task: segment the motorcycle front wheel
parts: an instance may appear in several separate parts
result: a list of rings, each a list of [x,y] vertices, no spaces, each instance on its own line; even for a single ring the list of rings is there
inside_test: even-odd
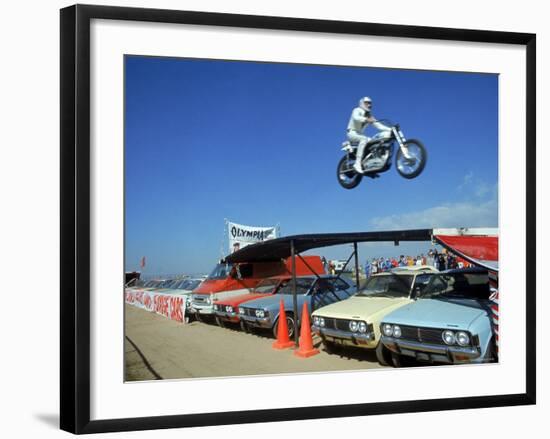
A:
[[[411,159],[407,159],[399,147],[396,156],[396,166],[397,170],[401,176],[407,179],[413,179],[420,175],[424,169],[427,161],[427,152],[423,144],[419,140],[412,139],[405,141],[405,145],[407,148],[409,153],[412,157]]]
[[[343,188],[348,189],[352,189],[359,185],[362,179],[362,175],[357,173],[353,168],[355,162],[355,158],[348,155],[343,156],[338,164],[337,171],[337,178],[339,183]]]

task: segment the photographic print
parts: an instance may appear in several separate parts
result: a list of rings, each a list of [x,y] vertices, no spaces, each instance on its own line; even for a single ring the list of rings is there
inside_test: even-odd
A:
[[[482,365],[499,362],[498,302],[499,178],[499,75],[493,73],[392,69],[367,67],[128,55],[124,56],[124,272],[125,381],[230,377],[473,364]]]

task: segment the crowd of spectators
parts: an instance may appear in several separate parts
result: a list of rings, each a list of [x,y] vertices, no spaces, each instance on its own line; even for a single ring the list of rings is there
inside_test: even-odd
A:
[[[366,277],[382,272],[388,271],[396,267],[417,266],[425,265],[434,267],[440,271],[450,269],[461,268],[469,266],[467,262],[447,251],[439,252],[435,249],[431,249],[425,254],[423,253],[417,256],[401,255],[398,257],[385,258],[383,257],[367,260],[364,266],[364,270]]]

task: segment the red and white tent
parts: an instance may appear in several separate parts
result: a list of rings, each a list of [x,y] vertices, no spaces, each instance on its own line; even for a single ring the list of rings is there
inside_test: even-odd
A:
[[[473,228],[471,229],[433,229],[433,239],[442,246],[455,254],[477,266],[483,267],[498,275],[498,229],[494,228]]]

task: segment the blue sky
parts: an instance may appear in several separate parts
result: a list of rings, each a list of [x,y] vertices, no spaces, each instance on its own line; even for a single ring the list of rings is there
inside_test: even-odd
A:
[[[142,255],[147,257],[146,273],[208,272],[219,258],[224,247],[224,218],[243,224],[265,226],[280,224],[282,235],[329,232],[383,230],[429,227],[498,227],[498,75],[347,67],[126,56],[125,62],[125,269],[137,269]],[[373,115],[399,122],[406,137],[421,139],[430,154],[424,174],[413,180],[402,179],[393,168],[374,181],[367,177],[355,190],[341,189],[336,179],[336,167],[350,112],[364,94],[373,98]],[[428,243],[397,246],[362,245],[361,258],[415,253],[428,249]],[[345,257],[348,248],[322,249],[327,258]]]

